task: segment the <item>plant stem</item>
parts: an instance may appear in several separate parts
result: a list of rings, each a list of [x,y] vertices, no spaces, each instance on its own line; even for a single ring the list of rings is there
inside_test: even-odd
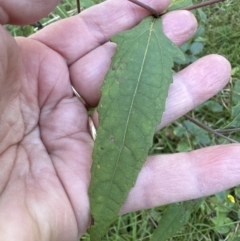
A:
[[[220,129],[215,130],[220,133],[235,133],[240,131],[240,128],[234,128],[230,129],[223,129],[222,130]]]
[[[193,118],[188,115],[184,115],[184,117],[192,122],[201,128],[214,135],[217,136],[221,137],[227,140],[231,143],[240,143],[220,133],[205,125]]]
[[[77,4],[77,10],[79,14],[81,12],[80,1],[81,0],[76,0]]]
[[[187,10],[189,11],[203,7],[217,3],[225,1],[226,0],[210,0],[205,2],[204,2],[190,6],[180,9],[178,10]],[[127,0],[149,11],[153,14],[153,16],[158,18],[158,17],[162,15],[159,13],[151,7],[137,0]]]
[[[203,7],[214,4],[221,2],[223,2],[226,0],[211,0],[204,2],[190,6],[187,7],[180,10],[186,10],[190,11],[195,9]]]
[[[152,16],[159,17],[159,13],[155,10],[149,6],[137,0],[128,0],[131,2],[149,11],[154,15]]]
[[[35,27],[39,30],[43,28],[43,26],[39,21],[30,25],[31,26]]]

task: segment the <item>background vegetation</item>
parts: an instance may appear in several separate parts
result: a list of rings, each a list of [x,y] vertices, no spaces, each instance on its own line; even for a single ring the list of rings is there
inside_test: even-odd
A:
[[[201,57],[207,54],[216,53],[223,55],[231,62],[233,68],[232,73],[232,78],[228,85],[217,95],[197,108],[167,127],[155,134],[153,149],[151,149],[151,154],[162,153],[171,153],[194,150],[206,146],[235,141],[240,141],[240,67],[239,63],[240,59],[240,27],[239,8],[240,2],[237,0],[226,0],[228,1],[194,11],[199,21],[199,28],[194,38],[184,45],[182,49],[185,53],[187,58],[186,62],[176,64],[176,70],[181,69]],[[240,241],[240,187],[237,187],[206,198],[201,201],[201,205],[196,207],[187,224],[176,234],[168,241],[184,241],[189,240],[196,241],[200,240],[205,241]],[[105,240],[119,240],[134,241],[139,240],[148,241],[162,216],[166,210],[166,206],[162,206],[154,209],[137,212],[122,216],[113,224]],[[28,36],[37,31],[41,28],[54,22],[77,13],[75,0],[65,0],[48,16],[40,21],[41,25],[19,27],[8,25],[5,27],[15,36]],[[98,0],[82,0],[82,10],[98,2]],[[90,240],[87,232],[80,240]],[[202,2],[202,0],[195,0],[195,2]],[[224,136],[226,137],[219,137],[219,133]]]

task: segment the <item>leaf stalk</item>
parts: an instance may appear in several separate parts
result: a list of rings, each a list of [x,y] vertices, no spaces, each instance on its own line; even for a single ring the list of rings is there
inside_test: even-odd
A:
[[[190,6],[186,7],[180,10],[187,10],[189,11],[204,7],[214,4],[221,2],[223,2],[226,0],[211,0],[204,2]]]
[[[80,0],[76,0],[77,5],[77,9],[78,15],[81,11],[81,7]]]
[[[215,4],[220,2],[224,2],[226,0],[211,0],[204,2],[190,6],[180,9],[178,10],[187,10],[189,11],[204,7],[208,6],[209,5]],[[127,0],[147,10],[152,13],[153,16],[157,18],[161,16],[163,14],[158,13],[156,10],[149,6],[137,0]]]
[[[222,134],[217,131],[216,131],[209,127],[203,124],[195,119],[188,115],[184,115],[184,117],[195,124],[201,128],[214,135],[225,139],[227,140],[231,143],[240,143],[236,141],[231,138],[228,137]]]
[[[147,10],[151,12],[154,17],[158,18],[160,14],[154,9],[151,7],[137,0],[128,0],[131,2]]]

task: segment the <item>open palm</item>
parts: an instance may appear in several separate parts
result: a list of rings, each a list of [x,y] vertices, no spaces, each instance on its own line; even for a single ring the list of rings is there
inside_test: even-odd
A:
[[[90,222],[89,209],[88,188],[90,180],[91,156],[94,143],[88,129],[88,118],[86,108],[73,94],[71,87],[72,84],[90,106],[97,106],[100,96],[100,87],[116,48],[115,44],[107,42],[112,35],[136,25],[148,13],[143,9],[125,0],[109,0],[104,3],[85,11],[80,15],[61,21],[46,28],[29,38],[18,38],[14,40],[4,29],[0,28],[0,164],[0,232],[1,240],[52,240],[77,240],[86,230]],[[240,153],[238,144],[208,148],[189,153],[149,157],[140,174],[137,181],[121,211],[123,213],[172,202],[204,196],[238,184],[240,180],[238,173],[240,166],[238,157]],[[170,89],[167,105],[160,128],[173,121],[215,94],[225,86],[230,77],[231,67],[225,59],[216,55],[211,55],[202,59],[175,75],[173,84]],[[165,15],[163,19],[164,31],[176,44],[181,45],[193,35],[197,26],[195,19],[188,11],[177,11]],[[29,23],[41,17],[53,8],[57,1],[43,2],[38,14],[27,13],[22,17],[10,9],[10,2],[1,1],[8,17],[0,18],[0,22]],[[146,0],[144,1],[160,11],[166,9],[169,0],[162,1],[160,6],[156,0]],[[33,0],[30,4],[25,0],[29,7],[33,9]]]

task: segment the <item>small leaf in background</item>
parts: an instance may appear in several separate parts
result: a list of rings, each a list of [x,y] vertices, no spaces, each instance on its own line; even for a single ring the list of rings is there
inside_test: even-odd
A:
[[[232,99],[233,102],[236,106],[240,101],[240,79],[237,79],[235,82],[233,90]]]
[[[203,25],[199,26],[197,31],[194,36],[194,38],[190,40],[181,46],[180,48],[185,54],[185,60],[183,61],[177,59],[176,63],[181,64],[179,65],[184,65],[192,63],[198,59],[198,55],[200,55],[203,51],[205,43],[205,39],[202,37],[205,31],[205,29]]]
[[[94,224],[90,228],[91,241],[100,240],[106,233],[110,225],[118,216],[119,210],[125,201],[129,191],[134,185],[140,170],[148,155],[149,150],[152,146],[153,138],[156,128],[160,121],[164,109],[169,87],[172,81],[172,75],[173,57],[185,58],[183,54],[178,47],[173,44],[164,34],[162,28],[162,20],[159,18],[147,17],[137,26],[131,30],[119,34],[112,39],[118,46],[116,54],[114,55],[110,69],[105,79],[102,89],[102,96],[98,107],[99,119],[99,125],[93,153],[92,177],[89,192],[90,198],[91,214],[94,220]]]
[[[201,109],[202,107],[206,107],[209,111],[217,113],[219,113],[223,111],[223,106],[217,102],[213,100],[210,100],[201,105]]]
[[[234,225],[232,224],[232,220],[226,217],[227,218],[218,219],[220,218],[216,219],[218,218],[213,218],[212,221],[213,222],[215,226],[214,227],[215,231],[219,233],[220,234],[228,234],[231,230],[231,226],[233,227]]]
[[[179,152],[184,152],[191,151],[192,149],[190,144],[188,140],[188,138],[186,138],[186,133],[187,135],[186,128],[184,126],[180,125],[176,127],[175,127],[173,131],[174,135],[180,139],[181,140],[177,141],[177,146],[176,151]]]
[[[189,132],[190,133],[191,133],[194,138],[195,142],[198,143],[204,144],[206,145],[211,143],[211,140],[210,140],[208,132],[204,130],[190,121],[187,120],[183,122]]]
[[[178,142],[176,151],[179,152],[187,152],[192,150],[192,149],[188,142],[186,141],[188,140],[183,140]]]
[[[201,26],[198,26],[197,32],[195,33],[194,38],[194,42],[200,42],[204,43],[205,42],[205,38],[204,40],[203,36],[205,32],[205,27],[203,25],[199,25]]]
[[[191,54],[195,55],[199,54],[203,51],[204,45],[202,42],[194,42],[191,46],[190,48]]]
[[[235,194],[238,199],[240,199],[240,186],[239,186],[235,188]]]
[[[83,9],[89,8],[90,7],[96,4],[93,0],[81,0],[81,7],[83,7]]]
[[[186,129],[182,126],[178,126],[174,128],[173,132],[175,136],[179,137],[183,137],[186,132]]]
[[[208,23],[208,17],[204,11],[204,10],[200,8],[198,9],[197,10],[198,17],[201,21],[202,22],[206,24]],[[200,25],[200,26],[204,28],[203,25]]]
[[[232,120],[228,125],[227,123],[227,127],[226,125],[225,128],[234,127],[240,127],[240,103],[238,104],[232,108],[231,119]]]
[[[209,216],[211,217],[210,219],[213,224],[213,228],[217,233],[222,234],[227,234],[232,230],[234,229],[234,225],[233,221],[230,217],[231,210],[232,211],[234,211],[237,219],[237,214],[232,208],[236,205],[228,200],[230,193],[229,195],[229,190],[225,190],[225,191],[220,192],[211,197],[210,196],[210,201],[211,205],[214,205],[214,215]]]
[[[228,196],[229,192],[230,191],[226,190],[215,194],[215,198],[216,198],[218,202],[222,203],[226,201],[226,197]]]
[[[192,212],[197,210],[200,206],[201,204],[201,200],[199,199],[200,200],[185,201],[187,202],[170,204],[167,208],[166,212],[163,215],[161,219],[158,224],[158,226],[154,232],[152,238],[151,236],[151,241],[165,241],[170,238],[178,232],[188,221]]]

